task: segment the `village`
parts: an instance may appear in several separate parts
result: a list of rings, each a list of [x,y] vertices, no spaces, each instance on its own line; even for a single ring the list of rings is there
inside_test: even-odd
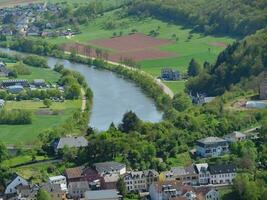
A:
[[[1,36],[38,36],[47,37],[66,36],[70,36],[76,34],[70,29],[64,29],[57,28],[55,23],[51,22],[45,23],[39,23],[38,20],[40,20],[40,16],[45,13],[48,12],[52,14],[57,14],[60,9],[57,5],[48,3],[41,3],[37,4],[29,4],[25,6],[18,6],[7,8],[0,8],[0,21],[4,22],[0,26],[0,32]]]
[[[215,158],[231,153],[229,147],[232,144],[248,140],[255,141],[259,139],[258,132],[258,127],[244,132],[234,132],[224,136],[223,138],[213,137],[209,137],[198,140],[195,144],[196,149],[191,151],[191,155],[197,162],[190,165],[171,167],[170,170],[159,172],[154,169],[142,170],[141,171],[133,170],[124,164],[114,161],[95,163],[91,166],[80,166],[72,168],[66,168],[63,174],[59,174],[56,176],[49,177],[47,182],[32,185],[31,181],[15,173],[10,180],[6,181],[6,187],[4,191],[4,199],[24,200],[28,199],[35,200],[37,194],[40,189],[44,190],[50,193],[53,200],[81,199],[86,200],[108,199],[115,200],[123,199],[121,192],[122,188],[125,188],[125,192],[129,194],[138,194],[142,199],[161,200],[172,200],[176,199],[187,200],[194,200],[198,199],[209,200],[219,200],[220,196],[218,189],[232,185],[234,179],[238,173],[238,169],[235,163],[227,163],[213,164],[198,162],[202,158],[210,159]],[[50,145],[56,155],[66,148],[71,149],[80,149],[85,148],[90,144],[84,136],[68,136],[54,140]]]

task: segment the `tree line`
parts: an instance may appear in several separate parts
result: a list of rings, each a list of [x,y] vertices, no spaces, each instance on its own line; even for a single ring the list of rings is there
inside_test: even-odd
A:
[[[258,30],[264,28],[267,24],[267,5],[265,0],[252,1],[244,0],[215,0],[211,1],[207,0],[141,0],[136,0],[129,6],[128,13],[129,14],[143,17],[152,16],[169,22],[181,24],[193,27],[193,30],[203,32],[207,34],[225,34],[243,37],[254,33]]]
[[[247,37],[240,41],[238,41],[233,44],[229,46],[221,53],[219,55],[215,64],[213,65],[205,65],[203,70],[198,72],[195,77],[190,78],[186,85],[188,92],[199,93],[204,93],[208,95],[221,95],[227,90],[231,89],[232,86],[243,81],[248,80],[254,77],[254,79],[259,79],[258,76],[266,69],[267,63],[267,28],[259,31],[255,34]],[[258,84],[254,89],[258,90]]]

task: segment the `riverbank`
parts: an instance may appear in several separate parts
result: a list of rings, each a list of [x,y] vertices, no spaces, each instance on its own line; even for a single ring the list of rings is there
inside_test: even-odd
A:
[[[156,84],[161,88],[163,92],[171,98],[175,97],[174,96],[174,94],[172,90],[167,86],[159,79],[154,77],[146,72],[142,70],[128,66],[124,64],[119,63],[107,60],[106,59],[107,64],[108,64],[112,66],[120,66],[132,71],[138,71],[142,73],[144,75],[150,77],[153,81],[154,79],[155,84]],[[84,58],[88,58],[93,60],[97,60],[98,59],[94,57],[90,57],[79,54],[76,54],[79,56]],[[67,51],[64,51],[65,54],[70,55],[71,53]]]

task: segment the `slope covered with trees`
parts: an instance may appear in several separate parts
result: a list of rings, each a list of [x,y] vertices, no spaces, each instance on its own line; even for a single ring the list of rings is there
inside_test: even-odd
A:
[[[230,89],[231,85],[236,84],[243,80],[251,77],[260,75],[264,70],[267,66],[267,27],[253,35],[246,37],[244,40],[236,42],[232,45],[225,49],[218,57],[216,63],[205,68],[199,75],[195,77],[190,79],[187,83],[187,90],[196,93],[196,92],[205,93],[208,95],[220,95],[226,90]]]
[[[132,15],[145,16],[153,16],[157,18],[165,20],[169,22],[180,23],[193,26],[194,30],[204,32],[207,34],[227,34],[239,36],[245,36],[253,33],[257,30],[263,28],[267,25],[267,2],[264,0],[250,1],[252,0],[212,0],[214,1],[206,0],[136,0],[129,9],[128,13]]]

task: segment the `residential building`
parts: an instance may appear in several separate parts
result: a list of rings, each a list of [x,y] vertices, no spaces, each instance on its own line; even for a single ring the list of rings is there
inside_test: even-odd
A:
[[[187,186],[183,185],[178,181],[163,181],[165,182],[160,182],[154,183],[150,186],[149,191],[150,199],[153,200],[162,200],[179,199],[191,200],[195,199],[196,195],[194,192],[194,190],[191,186]]]
[[[181,78],[181,74],[179,72],[174,70],[170,68],[163,68],[161,71],[161,78],[164,80],[171,81],[180,80]]]
[[[49,177],[49,183],[52,184],[59,184],[61,188],[62,191],[66,191],[67,193],[67,181],[65,176],[60,175],[60,176]]]
[[[220,195],[219,193],[215,188],[211,187],[197,187],[199,188],[195,188],[196,195],[196,199],[199,200],[220,200]]]
[[[143,192],[144,191],[148,191],[149,187],[152,183],[157,182],[159,179],[159,175],[157,171],[153,170],[146,170],[142,171],[133,171],[127,172],[125,176],[124,177],[124,181],[128,192],[135,191]]]
[[[120,175],[118,174],[104,174],[102,178],[101,179],[101,188],[106,190],[109,189],[117,189],[117,183],[120,177]]]
[[[22,200],[36,200],[37,194],[40,188],[38,185],[30,185],[22,186],[24,185],[21,185],[17,186],[17,195],[16,193],[17,199]]]
[[[23,91],[24,90],[23,86],[19,85],[16,85],[12,86],[8,86],[7,89],[8,92],[13,94],[17,94]]]
[[[84,180],[84,182],[82,179],[81,181],[73,182],[69,182],[68,185],[68,197],[71,198],[76,199],[83,198],[85,194],[85,192],[91,190],[89,185],[88,181]]]
[[[194,187],[181,184],[179,181],[167,181],[163,182],[160,182],[154,183],[150,186],[149,191],[150,199],[153,200],[219,200],[220,198],[219,192],[212,187]]]
[[[35,85],[33,86],[40,87],[46,87],[46,84],[44,79],[34,79],[33,84]]]
[[[229,134],[225,136],[224,135],[224,139],[231,143],[238,142],[238,141],[242,141],[246,140],[246,135],[240,132],[236,131],[233,131],[235,132]]]
[[[58,153],[59,150],[64,148],[65,146],[69,148],[81,148],[86,147],[88,146],[88,142],[85,137],[81,136],[74,136],[70,137],[63,137],[54,141],[52,144],[55,153]]]
[[[210,184],[231,184],[233,183],[233,179],[235,178],[237,170],[236,166],[233,164],[221,164],[219,165],[210,165],[208,168],[208,169],[210,173]]]
[[[68,191],[68,196],[72,198],[78,198],[83,197],[85,192],[89,190],[99,190],[100,188],[100,177],[95,169],[87,168],[82,166],[80,167],[70,168],[65,170],[65,175],[67,179]]]
[[[199,164],[195,164],[195,167],[198,174],[198,183],[201,185],[205,185],[209,184],[210,180],[210,174],[208,170],[208,163],[203,163]]]
[[[61,185],[59,184],[55,184],[47,183],[43,185],[40,188],[45,190],[46,191],[50,194],[52,200],[67,200],[66,191],[64,191],[61,189]]]
[[[170,171],[169,172],[169,177],[166,177],[166,180],[174,180],[178,181],[183,184],[186,185],[197,185],[198,183],[198,175],[193,165],[189,165],[191,166],[183,167],[172,167]]]
[[[126,172],[126,166],[127,165],[116,162],[110,161],[112,162],[103,162],[94,164],[94,166],[99,175],[102,176],[105,174],[115,174],[124,175]]]
[[[26,180],[17,174],[14,174],[11,178],[6,184],[5,193],[5,195],[16,194],[17,192],[17,186],[21,185],[23,186],[27,186],[29,185],[27,180]]]
[[[118,191],[116,190],[101,190],[97,191],[89,191],[85,192],[85,200],[117,200],[122,199],[120,195],[118,195]]]
[[[28,87],[29,85],[28,81],[23,79],[19,80],[20,79],[11,79],[7,80],[4,80],[1,82],[1,86],[5,88],[6,87],[18,85],[25,87]]]
[[[196,145],[197,146],[196,153],[198,156],[205,157],[214,157],[222,155],[229,152],[229,146],[228,142],[224,139],[216,137],[208,137],[203,139],[197,140]]]

